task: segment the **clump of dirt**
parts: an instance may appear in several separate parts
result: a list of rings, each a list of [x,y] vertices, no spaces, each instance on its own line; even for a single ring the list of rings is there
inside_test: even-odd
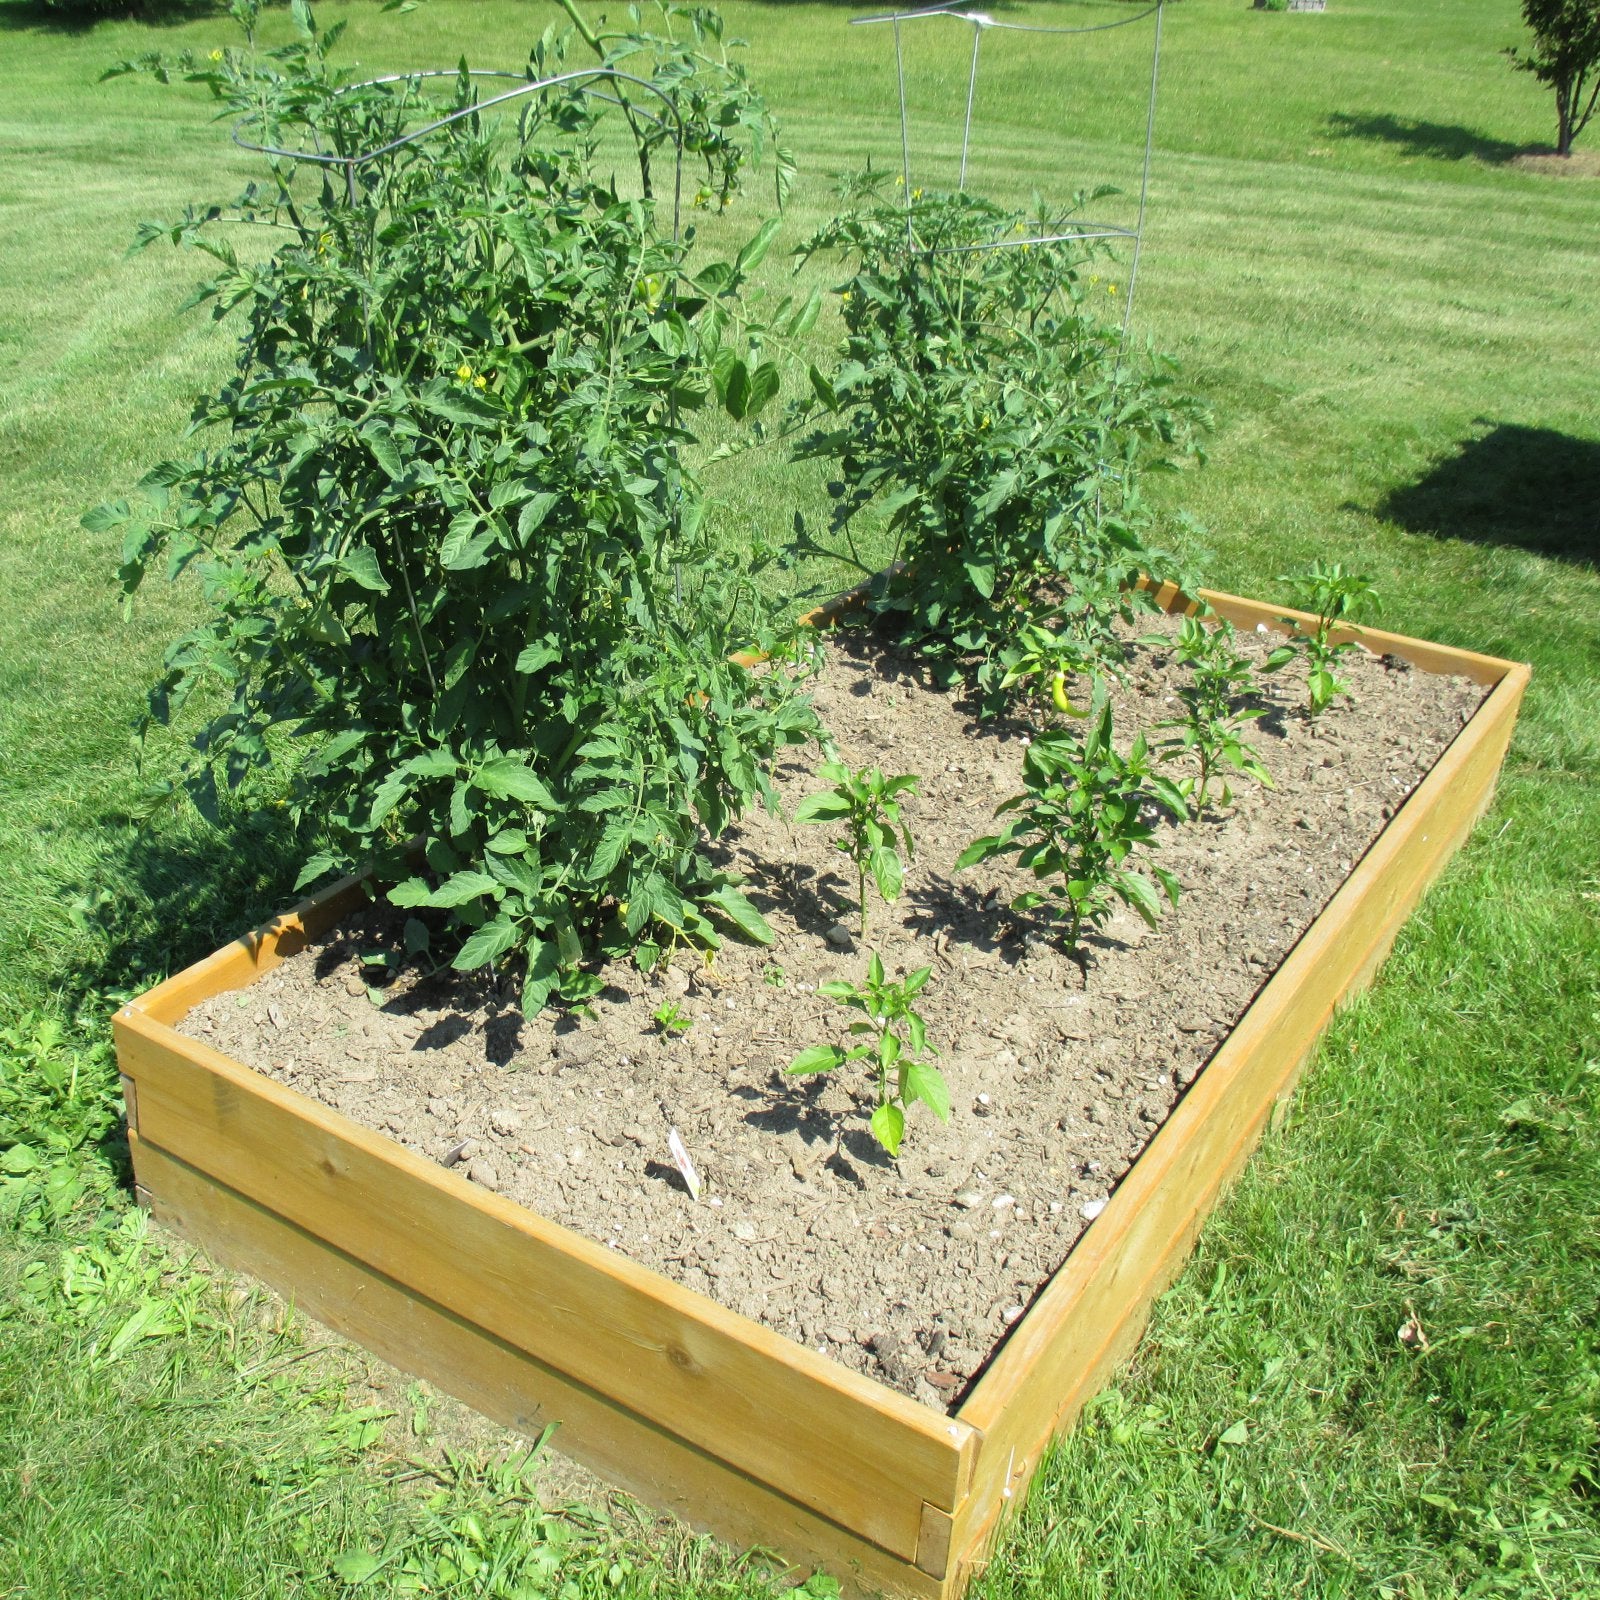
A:
[[[413,963],[379,992],[361,955],[400,949],[401,916],[378,904],[252,986],[197,1007],[183,1030],[468,1177],[933,1406],[955,1406],[1261,986],[1482,699],[1482,689],[1358,651],[1340,666],[1351,695],[1315,721],[1305,718],[1302,668],[1269,678],[1252,736],[1277,784],[1271,791],[1241,780],[1232,806],[1181,826],[1164,820],[1157,859],[1182,881],[1184,896],[1154,932],[1121,911],[1076,961],[1061,952],[1048,927],[1005,909],[1031,879],[999,862],[957,873],[953,862],[1018,787],[1026,726],[979,726],[962,694],[935,687],[918,658],[868,634],[833,639],[814,697],[844,761],[922,778],[906,809],[917,847],[899,901],[873,907],[869,943],[892,973],[934,967],[920,1005],[955,1107],[948,1126],[914,1107],[899,1160],[890,1160],[866,1131],[872,1091],[864,1073],[793,1079],[783,1069],[803,1046],[840,1039],[853,1014],[816,992],[821,982],[863,978],[851,866],[831,845],[832,830],[756,814],[717,845],[775,931],[771,948],[729,942],[712,962],[683,950],[654,978],[613,962],[589,1017],[544,1014],[530,1022],[486,975],[425,974]],[[1134,646],[1128,678],[1111,696],[1120,739],[1176,714],[1182,676],[1161,644]],[[779,768],[784,810],[821,785],[809,750]],[[676,1127],[705,1185],[694,1202],[667,1150]],[[665,1031],[652,1016],[669,1001],[689,1027]],[[1261,657],[1270,641],[1240,636]]]

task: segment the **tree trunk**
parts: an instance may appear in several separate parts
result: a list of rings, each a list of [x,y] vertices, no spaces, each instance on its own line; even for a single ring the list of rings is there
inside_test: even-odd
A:
[[[1564,157],[1570,156],[1573,139],[1572,118],[1572,102],[1571,85],[1566,82],[1556,84],[1556,101],[1558,120],[1558,136],[1557,155]]]

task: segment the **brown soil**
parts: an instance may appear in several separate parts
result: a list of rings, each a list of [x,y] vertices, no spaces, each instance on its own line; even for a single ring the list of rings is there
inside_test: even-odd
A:
[[[1023,728],[979,728],[960,696],[931,687],[916,659],[859,634],[836,638],[814,698],[846,761],[922,777],[907,810],[917,849],[898,903],[873,906],[869,941],[891,972],[934,966],[920,1005],[955,1107],[949,1126],[915,1106],[898,1162],[889,1160],[866,1132],[871,1088],[854,1068],[826,1078],[789,1079],[782,1069],[803,1046],[841,1038],[853,1014],[815,992],[820,981],[862,978],[851,866],[831,846],[832,831],[757,814],[725,841],[728,857],[777,933],[770,949],[729,942],[711,965],[685,951],[654,980],[615,962],[591,1016],[527,1019],[483,976],[403,974],[370,997],[359,954],[397,945],[398,918],[380,905],[244,991],[215,997],[186,1019],[184,1030],[469,1177],[933,1406],[954,1406],[1255,994],[1482,698],[1480,688],[1358,652],[1343,663],[1353,694],[1314,723],[1305,718],[1299,665],[1267,680],[1270,714],[1253,726],[1276,790],[1240,783],[1233,807],[1184,826],[1162,824],[1159,859],[1186,888],[1155,933],[1121,911],[1077,963],[1005,904],[1032,880],[995,863],[956,874],[952,863],[1017,787]],[[1118,729],[1150,728],[1175,712],[1176,675],[1161,648],[1137,647],[1128,683],[1113,694]],[[810,750],[779,768],[785,807],[820,786]],[[692,1202],[666,1147],[677,1128],[705,1186]],[[651,1015],[674,1001],[692,1026],[669,1037]]]
[[[1589,149],[1573,149],[1568,156],[1562,157],[1552,151],[1524,153],[1512,158],[1510,165],[1517,169],[1555,177],[1600,178],[1600,151]]]

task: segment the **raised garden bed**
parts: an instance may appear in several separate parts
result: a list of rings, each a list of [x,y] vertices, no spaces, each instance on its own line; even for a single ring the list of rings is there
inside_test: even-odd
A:
[[[876,1587],[935,1597],[957,1594],[1050,1435],[1067,1424],[1137,1336],[1150,1301],[1180,1264],[1202,1220],[1300,1067],[1336,1003],[1372,973],[1411,907],[1488,802],[1528,673],[1519,665],[1366,630],[1371,649],[1489,691],[1282,962],[1267,935],[1237,937],[1246,992],[1273,971],[1199,1071],[1215,1039],[1160,995],[1123,983],[1120,1009],[1156,1013],[1169,1049],[1158,1065],[1143,1046],[1134,1065],[1140,1104],[1159,1128],[1099,1210],[1117,1162],[1089,1173],[1070,1104],[1044,1125],[1075,1162],[1051,1175],[1062,1196],[1055,1209],[982,1155],[940,1141],[992,1137],[1008,1103],[1042,1095],[1051,1067],[1041,1050],[1034,1083],[1020,1081],[1031,1046],[1005,1051],[1004,1027],[985,1056],[931,1033],[970,1061],[946,1060],[958,1107],[951,1131],[914,1116],[900,1168],[919,1173],[956,1230],[925,1264],[969,1270],[970,1253],[1016,1256],[1006,1288],[936,1349],[917,1352],[889,1314],[818,1327],[804,1306],[739,1286],[745,1316],[633,1259],[651,1253],[622,1229],[608,1248],[487,1187],[518,1189],[502,1146],[442,1167],[460,1131],[460,1090],[432,1132],[400,1124],[413,1150],[218,1050],[216,997],[246,987],[325,936],[365,903],[360,884],[343,883],[128,1005],[115,1020],[138,1184],[160,1217],[402,1368],[426,1376],[501,1421],[529,1431],[557,1419],[563,1448],[652,1501],[736,1541],[758,1541]],[[832,1129],[847,1112],[848,1085],[829,1085],[826,1098],[799,1096],[790,1144],[757,1123],[785,1185],[887,1192],[882,1169],[847,1135],[826,1174],[805,1166],[804,1110]],[[1087,990],[1058,957],[1023,961],[1010,982],[1049,993],[1068,1020],[1127,952],[1097,952]],[[711,1163],[723,1227],[754,1226],[736,1152]],[[732,1086],[742,1064],[720,1061],[709,1016],[658,1053],[702,1051]],[[1281,610],[1212,594],[1214,608],[1243,629],[1277,622]],[[323,1052],[293,1046],[293,1012],[274,1000],[286,1078]],[[815,891],[810,946],[842,967],[863,959],[827,947],[827,895]],[[876,1239],[909,1279],[919,1275],[914,1230]],[[808,1038],[788,1031],[752,1070],[752,1090]],[[549,1177],[558,1149],[520,1137],[532,1175]],[[825,1007],[800,991],[798,1031],[822,1027]],[[690,1200],[656,1180],[657,1199],[683,1218]],[[976,1228],[962,1218],[1000,1199],[1006,1212]],[[1097,1062],[1095,1076],[1127,1104],[1126,1082]],[[996,1071],[1010,1074],[981,1110],[975,1098]],[[339,1073],[321,1073],[317,1093],[339,1098]],[[977,787],[952,751],[952,787]],[[513,1113],[501,1111],[501,1139],[524,1133]],[[765,1239],[779,1258],[797,1248],[788,1238]],[[963,876],[987,894],[991,877],[979,868]],[[358,1062],[343,1076],[358,1087],[370,1069]],[[879,913],[885,941],[905,935]],[[888,770],[914,770],[884,751]]]

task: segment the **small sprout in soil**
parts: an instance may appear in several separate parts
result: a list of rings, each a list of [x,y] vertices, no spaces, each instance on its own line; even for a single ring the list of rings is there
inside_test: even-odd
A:
[[[652,1013],[652,1018],[664,1037],[688,1031],[693,1026],[693,1019],[686,1014],[677,1001],[668,999],[662,1002]]]
[[[1381,609],[1375,588],[1367,577],[1347,572],[1340,562],[1325,563],[1318,560],[1302,576],[1280,576],[1302,608],[1315,614],[1316,622],[1310,633],[1299,628],[1291,643],[1274,652],[1267,662],[1269,670],[1282,665],[1297,652],[1305,656],[1308,666],[1309,715],[1316,716],[1348,687],[1334,677],[1333,667],[1339,656],[1358,647],[1354,638],[1329,643],[1331,631],[1339,625],[1354,629],[1357,622]]]
[[[787,975],[783,967],[776,963],[768,963],[764,966],[762,975],[764,981],[769,987],[781,988],[786,984]]]
[[[1249,658],[1237,650],[1233,626],[1224,620],[1210,630],[1197,617],[1185,616],[1174,651],[1176,660],[1191,670],[1191,681],[1177,692],[1186,714],[1158,725],[1175,732],[1161,744],[1164,759],[1173,760],[1191,752],[1198,763],[1198,776],[1181,779],[1177,786],[1197,817],[1205,811],[1214,781],[1220,783],[1220,804],[1229,805],[1233,796],[1225,773],[1231,770],[1272,788],[1272,778],[1255,748],[1244,740],[1245,725],[1265,715],[1265,707],[1246,704],[1256,688],[1256,672]]]
[[[849,1034],[865,1038],[848,1048],[831,1043],[803,1050],[786,1069],[792,1075],[808,1075],[830,1071],[856,1060],[869,1061],[877,1076],[877,1105],[869,1121],[872,1134],[891,1157],[897,1157],[905,1129],[906,1111],[920,1099],[944,1123],[950,1120],[949,1090],[941,1073],[924,1058],[938,1053],[927,1044],[925,1022],[912,1003],[930,977],[931,967],[918,968],[902,980],[889,983],[879,954],[872,952],[864,985],[838,981],[820,984],[817,991],[864,1013],[867,1020],[850,1024]]]
[[[1003,802],[995,814],[1016,813],[1001,834],[977,839],[957,859],[959,869],[1008,854],[1048,887],[1019,895],[1010,903],[1015,911],[1029,911],[1042,904],[1066,924],[1066,948],[1076,952],[1083,931],[1106,922],[1119,899],[1154,928],[1163,896],[1175,906],[1181,889],[1168,870],[1151,865],[1148,877],[1124,865],[1135,848],[1152,846],[1155,830],[1142,814],[1146,801],[1155,801],[1177,817],[1188,815],[1186,798],[1175,784],[1155,773],[1146,741],[1140,734],[1126,758],[1113,745],[1111,705],[1102,690],[1097,692],[1084,732],[1060,727],[1035,737],[1024,754],[1024,792]]]
[[[919,775],[900,775],[886,779],[880,769],[864,767],[854,774],[842,763],[827,760],[820,768],[820,776],[834,786],[829,790],[805,797],[795,809],[796,824],[841,823],[845,836],[834,841],[837,849],[849,856],[857,871],[861,932],[864,939],[868,929],[868,881],[873,881],[885,903],[894,901],[901,892],[904,869],[897,842],[903,843],[906,861],[913,858],[912,838],[902,819],[900,794],[916,794]]]

